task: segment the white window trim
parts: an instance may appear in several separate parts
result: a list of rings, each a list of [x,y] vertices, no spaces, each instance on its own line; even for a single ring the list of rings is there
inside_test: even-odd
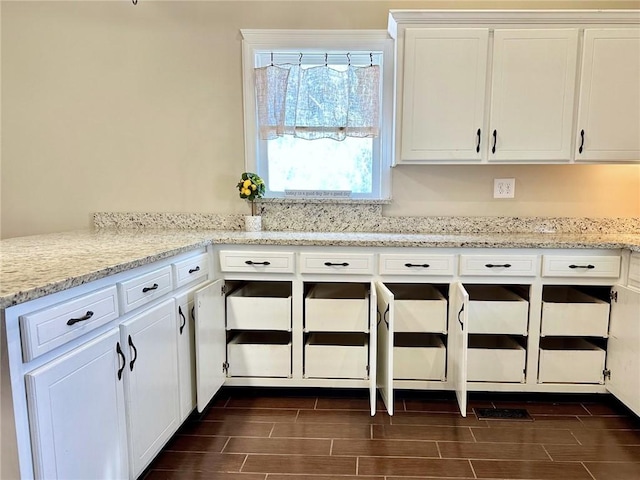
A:
[[[391,167],[394,148],[393,127],[394,69],[394,42],[386,30],[271,30],[241,29],[242,40],[243,95],[244,115],[245,165],[246,171],[257,171],[257,146],[258,138],[256,117],[254,63],[256,51],[297,51],[302,52],[306,50],[319,51],[317,50],[362,51],[373,50],[383,52],[382,84],[383,88],[381,107],[380,154],[380,164],[379,199],[384,200],[391,198]]]

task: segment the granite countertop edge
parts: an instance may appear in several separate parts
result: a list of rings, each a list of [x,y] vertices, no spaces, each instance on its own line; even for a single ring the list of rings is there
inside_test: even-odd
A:
[[[272,231],[256,232],[199,230],[195,231],[177,230],[85,230],[0,240],[0,309],[5,309],[15,305],[74,287],[185,252],[213,244],[279,246],[405,247],[470,248],[626,249],[640,253],[640,234],[559,234],[537,233],[493,234],[461,233],[406,234],[394,233],[354,233],[278,232]]]

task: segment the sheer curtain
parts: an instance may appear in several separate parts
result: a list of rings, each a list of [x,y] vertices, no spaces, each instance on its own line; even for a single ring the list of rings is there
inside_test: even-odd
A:
[[[336,69],[331,66],[270,65],[255,69],[259,134],[261,139],[266,140],[272,139],[285,135],[292,135],[299,138],[308,139],[328,138],[342,140],[347,137],[378,137],[379,131],[380,68],[378,65],[362,66],[347,66],[343,69]]]

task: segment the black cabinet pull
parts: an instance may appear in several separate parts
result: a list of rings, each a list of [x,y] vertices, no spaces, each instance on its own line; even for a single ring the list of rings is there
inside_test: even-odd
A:
[[[485,267],[490,268],[509,268],[513,265],[506,263],[508,264],[485,264]]]
[[[122,366],[118,368],[117,374],[118,380],[121,380],[123,371],[126,366],[126,360],[121,348],[119,342],[117,342],[116,351],[122,361]]]
[[[134,356],[130,362],[130,370],[132,371],[138,355],[137,353],[137,349],[133,343],[132,338],[129,334],[128,338],[128,342],[129,346],[133,349]]]
[[[340,263],[325,262],[324,265],[327,266],[340,266],[344,267],[349,266],[349,263],[346,262]]]
[[[184,327],[185,327],[186,323],[186,318],[183,312],[182,311],[181,306],[179,306],[178,311],[179,314],[182,318],[182,322],[179,328],[179,333],[182,335]]]
[[[191,310],[190,317],[194,322],[195,320],[195,305]]]
[[[493,140],[492,152],[494,155],[496,151],[497,135],[497,130],[494,129],[493,134],[492,132]]]
[[[270,265],[270,261],[256,262],[249,260],[248,260],[244,262],[246,263],[244,264],[251,265],[262,265],[266,266]]]
[[[190,274],[200,271],[200,267],[198,266],[194,267],[196,268],[189,269],[188,273]]]
[[[477,131],[477,141],[476,152],[478,153],[480,152],[481,136],[481,131],[480,127]]]
[[[464,324],[461,318],[461,316],[464,310],[464,304],[463,304],[458,314],[458,322],[460,323],[461,327],[461,328],[464,332]]]
[[[575,269],[594,269],[595,267],[595,266],[591,264],[585,265],[577,265],[573,264],[568,266],[570,267],[568,268]]]
[[[153,286],[149,287],[144,287],[142,290],[143,293],[146,293],[150,291],[155,290],[159,288],[159,285],[156,283],[154,283]]]
[[[581,140],[581,142],[579,147],[579,151],[580,155],[583,151],[584,143],[584,138],[585,132],[583,128],[580,132]]]
[[[431,266],[428,264],[419,264],[405,263],[404,266],[410,268],[415,267],[428,268]]]
[[[87,311],[85,315],[81,317],[77,318],[72,318],[67,321],[67,325],[71,326],[72,325],[79,322],[85,321],[89,319],[94,315],[94,311]]]

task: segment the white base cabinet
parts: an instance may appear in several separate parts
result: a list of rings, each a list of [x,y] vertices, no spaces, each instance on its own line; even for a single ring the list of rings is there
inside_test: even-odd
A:
[[[107,478],[121,480],[129,478],[127,449],[124,394],[122,376],[125,361],[120,346],[117,329],[113,330],[25,375],[29,409],[29,418],[32,441],[35,479],[92,479]]]

